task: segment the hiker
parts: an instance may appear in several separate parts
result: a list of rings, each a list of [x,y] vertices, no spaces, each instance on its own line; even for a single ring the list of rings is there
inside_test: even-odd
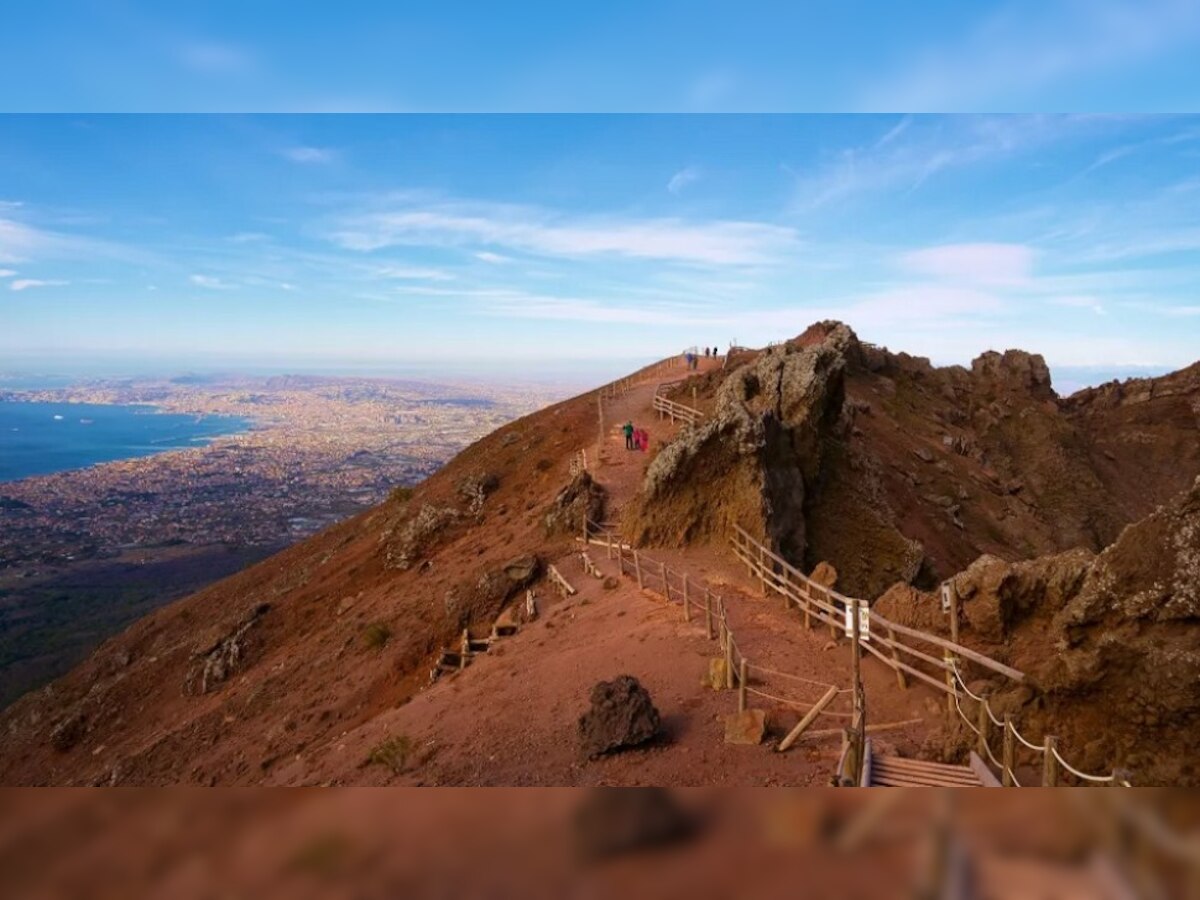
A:
[[[622,429],[625,439],[625,447],[628,451],[634,449],[634,441],[633,441],[635,430],[634,426],[631,421],[627,421]]]
[[[638,437],[637,444],[640,451],[644,452],[648,449],[649,441],[648,431],[644,428],[638,429]]]

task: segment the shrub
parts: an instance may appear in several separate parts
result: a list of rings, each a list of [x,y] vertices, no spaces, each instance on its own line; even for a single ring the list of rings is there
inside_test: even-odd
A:
[[[399,503],[404,503],[408,501],[412,498],[414,492],[413,488],[406,486],[397,486],[389,493],[389,498],[392,502]]]
[[[367,760],[368,764],[376,765],[383,765],[389,768],[393,774],[400,774],[404,769],[413,748],[411,739],[406,735],[399,735],[390,737],[372,749]]]
[[[382,649],[388,642],[392,634],[391,630],[385,623],[377,622],[367,626],[364,632],[364,643],[368,648],[378,650]]]

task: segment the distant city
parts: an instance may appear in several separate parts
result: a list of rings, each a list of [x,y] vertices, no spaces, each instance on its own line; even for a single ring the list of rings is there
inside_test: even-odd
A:
[[[0,704],[66,669],[103,638],[151,607],[173,599],[376,503],[396,487],[421,481],[467,444],[508,421],[557,399],[561,391],[471,384],[306,376],[182,376],[168,379],[101,379],[60,386],[0,390],[0,405],[89,403],[78,410],[138,407],[139,418],[157,415],[204,417],[195,421],[249,423],[248,428],[206,439],[208,443],[0,483]],[[142,588],[130,590],[129,564],[139,566]]]

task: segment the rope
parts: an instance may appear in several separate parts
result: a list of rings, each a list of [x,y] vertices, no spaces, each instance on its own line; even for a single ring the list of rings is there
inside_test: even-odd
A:
[[[1113,783],[1115,775],[1111,775],[1101,777],[1089,775],[1079,771],[1066,762],[1058,752],[1057,748],[1053,747],[1051,752],[1060,764],[1069,772],[1082,780],[1094,783]]]
[[[752,670],[756,670],[764,674],[774,675],[796,681],[821,687],[827,689],[835,686],[835,685],[810,679],[758,665],[750,665],[748,668]],[[848,688],[839,690],[838,693],[845,693],[852,690]]]
[[[978,736],[980,735],[980,730],[973,724],[969,720],[961,708],[957,691],[953,694],[955,706],[963,722],[969,727],[972,732]]]
[[[1036,752],[1044,753],[1046,749],[1045,745],[1036,745],[1031,743],[1024,738],[1017,729],[1015,725],[1011,725],[1011,729],[1013,734],[1024,746]]]
[[[747,685],[745,689],[749,693],[788,706],[805,711],[809,710],[810,706],[756,689],[752,688]],[[838,718],[851,719],[853,714],[832,711],[825,709],[818,714]]]

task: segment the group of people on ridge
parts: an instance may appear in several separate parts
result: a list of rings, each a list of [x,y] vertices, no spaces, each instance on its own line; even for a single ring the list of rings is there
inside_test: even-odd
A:
[[[634,450],[647,451],[649,444],[649,435],[646,429],[634,426],[633,421],[627,421],[622,429],[625,439],[625,446],[627,450]]]
[[[699,354],[688,350],[685,354],[686,368],[693,371],[698,369]],[[704,347],[704,356],[707,358],[714,358],[718,356],[718,347]]]

